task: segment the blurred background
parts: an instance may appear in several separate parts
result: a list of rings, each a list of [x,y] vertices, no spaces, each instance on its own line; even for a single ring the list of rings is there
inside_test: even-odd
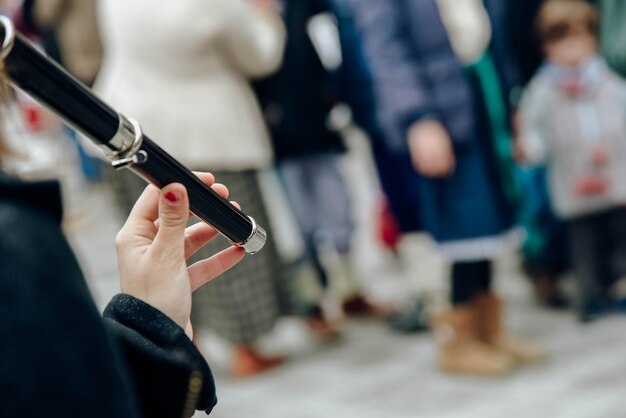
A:
[[[17,0],[0,2],[1,12],[15,19],[18,29],[118,110],[138,120],[151,138],[191,169],[211,172],[232,191],[230,196],[270,232],[268,247],[196,294],[193,309],[195,340],[209,360],[216,378],[219,402],[212,414],[217,417],[562,417],[622,417],[626,395],[626,281],[626,84],[626,4],[618,0],[454,0],[198,0],[179,2],[104,0]],[[64,191],[65,228],[100,309],[120,290],[113,240],[144,184],[128,172],[114,172],[88,141],[21,92],[16,92],[4,118],[11,154],[2,169],[27,180],[58,179]],[[210,245],[203,257],[229,245],[226,240]]]

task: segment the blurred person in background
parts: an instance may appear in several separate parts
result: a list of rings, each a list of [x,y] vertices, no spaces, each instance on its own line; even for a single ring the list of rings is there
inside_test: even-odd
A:
[[[92,86],[102,62],[103,50],[99,33],[96,12],[97,0],[25,0],[22,6],[22,18],[28,26],[42,34],[51,33],[58,43],[59,54],[51,54],[51,50],[47,49],[47,53],[58,61],[73,75],[88,86]]]
[[[513,201],[520,196],[513,175],[514,168],[509,126],[507,94],[518,81],[517,73],[507,49],[504,30],[504,2],[497,0],[407,0],[388,2],[369,0],[352,0],[353,6],[363,35],[377,93],[379,118],[389,145],[396,153],[409,153],[419,176],[420,227],[434,238],[442,255],[451,262],[451,310],[434,316],[433,325],[440,348],[439,364],[443,370],[476,374],[501,374],[509,371],[518,364],[536,361],[544,357],[544,351],[534,345],[508,337],[503,330],[501,301],[492,290],[492,260],[508,249],[514,249],[520,244],[521,234],[515,227]]]
[[[598,13],[592,6],[582,0],[549,0],[542,6],[537,23],[546,63],[534,78],[525,94],[521,109],[522,122],[521,143],[523,153],[528,162],[547,164],[549,171],[549,189],[556,214],[566,221],[573,265],[580,297],[579,317],[582,322],[588,322],[611,309],[614,303],[611,286],[626,273],[626,185],[623,180],[626,175],[626,122],[624,116],[626,105],[626,83],[608,67],[604,59],[598,55]]]
[[[0,0],[0,12],[4,15],[11,16],[15,10],[19,7],[15,0]]]
[[[385,134],[379,125],[376,114],[376,103],[372,75],[365,54],[362,38],[358,30],[350,0],[331,0],[330,5],[337,22],[342,58],[341,66],[333,76],[340,99],[350,107],[353,121],[367,134],[382,189],[382,193],[378,216],[378,232],[381,243],[392,251],[397,251],[404,234],[419,231],[419,203],[418,188],[419,176],[413,169],[409,155],[396,153],[391,150],[384,139]],[[391,315],[388,320],[393,329],[403,332],[415,332],[424,331],[427,327],[427,318],[425,310],[425,298],[421,297],[408,309]]]
[[[214,380],[209,366],[192,341],[193,333],[190,320],[192,292],[243,258],[243,249],[232,247],[188,268],[184,260],[218,234],[208,224],[198,224],[186,230],[189,207],[185,188],[179,184],[169,185],[161,191],[150,185],[139,199],[116,241],[122,294],[115,295],[101,316],[90,294],[81,270],[61,228],[63,215],[60,186],[57,181],[23,182],[0,171],[0,306],[2,342],[0,346],[0,386],[1,390],[0,416],[5,417],[146,417],[191,417],[197,408],[210,413],[216,402]],[[0,133],[0,165],[12,157]],[[213,185],[213,175],[199,174],[208,186]],[[229,190],[217,184],[214,189],[226,198]]]
[[[21,21],[23,25],[19,29],[25,29],[30,33],[39,36],[47,54],[57,61],[73,75],[87,86],[92,86],[102,62],[103,51],[96,16],[96,0],[24,0],[21,6]],[[90,180],[101,180],[101,163],[86,152],[83,146],[77,139],[77,132],[68,127],[67,134],[74,143],[78,152],[82,171],[86,178]]]
[[[257,176],[258,171],[271,165],[273,156],[271,146],[256,99],[249,84],[250,79],[270,74],[280,66],[285,39],[285,30],[278,11],[278,3],[273,0],[198,0],[155,4],[149,0],[108,0],[99,2],[98,14],[105,54],[103,64],[95,86],[104,99],[141,123],[147,133],[183,164],[197,171],[212,171],[219,182],[228,183],[233,196],[259,224],[270,227]],[[209,328],[233,344],[232,373],[237,376],[249,376],[280,364],[282,359],[263,357],[254,346],[257,338],[271,330],[286,308],[286,293],[280,269],[281,263],[270,233],[265,248],[195,295],[193,316],[196,323]],[[144,187],[143,181],[128,173],[117,173],[113,179],[115,192],[125,211]],[[222,238],[203,251],[212,252],[228,245]]]
[[[309,24],[312,18],[331,11],[326,0],[290,0],[284,3],[284,15],[287,31],[287,41],[282,68],[275,74],[257,85],[257,90],[271,134],[281,179],[305,243],[305,258],[300,264],[297,280],[305,291],[305,314],[313,331],[321,335],[332,335],[338,333],[337,313],[326,303],[330,300],[339,305],[340,313],[348,316],[385,314],[385,310],[373,304],[362,294],[351,258],[351,251],[354,226],[351,211],[349,194],[341,169],[341,157],[345,150],[340,133],[331,127],[330,114],[339,97],[333,74],[324,65],[312,41]]]

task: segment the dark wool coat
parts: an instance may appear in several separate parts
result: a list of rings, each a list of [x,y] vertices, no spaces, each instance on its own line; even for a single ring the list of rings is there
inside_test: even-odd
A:
[[[127,295],[118,295],[110,303],[101,317],[90,295],[78,264],[61,231],[60,224],[62,214],[58,184],[52,182],[32,184],[18,182],[0,173],[0,416],[5,417],[138,417],[189,417],[196,409],[211,410],[216,403],[214,382],[208,365],[181,328],[161,312],[139,300]]]
[[[328,127],[327,121],[329,112],[337,102],[338,96],[332,75],[324,67],[309,36],[307,25],[311,17],[328,11],[327,2],[323,0],[290,0],[284,3],[284,19],[287,31],[287,40],[281,68],[273,75],[255,84],[255,88],[263,109],[265,118],[271,133],[276,159],[304,157],[319,153],[336,152],[344,149],[339,135]]]

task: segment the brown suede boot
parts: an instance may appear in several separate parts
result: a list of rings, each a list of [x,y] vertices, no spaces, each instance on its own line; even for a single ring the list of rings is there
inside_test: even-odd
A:
[[[449,311],[434,315],[431,324],[433,328],[435,337],[439,346],[439,364],[442,369],[449,372],[482,375],[501,375],[510,371],[515,367],[515,362],[512,356],[504,352],[495,349],[479,340],[476,330],[476,317],[473,306],[457,307]]]
[[[482,341],[496,348],[512,355],[518,361],[525,363],[531,363],[543,360],[546,356],[546,352],[540,347],[532,343],[521,340],[504,334],[502,327],[502,303],[500,299],[492,293],[486,293],[476,298],[473,302],[478,316],[478,328],[479,336]]]

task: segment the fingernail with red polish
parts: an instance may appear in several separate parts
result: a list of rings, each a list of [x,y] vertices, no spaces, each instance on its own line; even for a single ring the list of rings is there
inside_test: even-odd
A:
[[[167,192],[164,197],[169,201],[172,202],[176,202],[178,200],[176,196],[173,192]]]

